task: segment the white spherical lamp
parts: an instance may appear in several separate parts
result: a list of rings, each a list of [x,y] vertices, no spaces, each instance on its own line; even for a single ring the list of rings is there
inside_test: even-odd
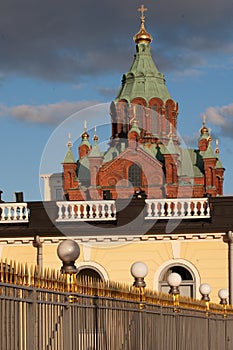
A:
[[[57,251],[58,257],[62,260],[63,264],[61,271],[64,273],[71,273],[69,274],[77,273],[77,269],[74,264],[76,259],[79,257],[80,253],[80,249],[78,245],[74,240],[68,239],[63,241],[58,245]]]
[[[182,279],[181,277],[178,273],[174,272],[173,272],[168,275],[167,282],[171,288],[170,289],[169,293],[172,294],[178,294],[180,293],[179,289],[180,283],[181,285]]]
[[[146,264],[144,262],[138,261],[139,262],[135,262],[131,267],[131,273],[135,280],[133,285],[137,287],[145,287],[146,285],[144,279],[148,273],[148,268]]]
[[[204,283],[200,285],[199,290],[202,296],[202,300],[208,301],[210,300],[209,295],[211,291],[211,288],[209,284],[205,283]]]
[[[227,300],[229,296],[229,293],[227,289],[221,289],[218,291],[218,295],[220,299],[220,304],[225,305],[227,304]]]

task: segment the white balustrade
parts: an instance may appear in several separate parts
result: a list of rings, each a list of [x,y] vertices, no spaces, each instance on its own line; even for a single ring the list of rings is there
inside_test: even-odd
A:
[[[114,200],[103,200],[99,201],[70,201],[64,202],[66,201],[56,202],[58,209],[58,217],[56,220],[57,222],[86,221],[105,221],[116,220],[116,208]]]
[[[15,223],[24,223],[29,221],[29,210],[27,207],[27,203],[0,203],[0,223],[6,223],[4,224]]]
[[[184,198],[179,198],[175,199],[145,199],[147,207],[145,219],[188,219],[209,218],[210,216],[210,210],[209,203],[207,198],[192,198],[188,199]]]

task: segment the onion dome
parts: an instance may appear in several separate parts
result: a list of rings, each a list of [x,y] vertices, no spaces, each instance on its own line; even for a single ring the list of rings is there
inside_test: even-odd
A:
[[[134,35],[134,40],[137,44],[141,42],[151,43],[153,39],[151,35],[146,31],[145,26],[145,19],[144,12],[147,11],[147,7],[146,9],[143,4],[142,4],[138,11],[141,12],[141,27],[138,33]]]
[[[203,125],[200,131],[201,133],[201,135],[209,135],[209,131],[207,127],[206,126],[206,117],[207,116],[203,115]]]
[[[96,133],[96,127],[95,127],[93,139],[96,143],[98,141],[98,137]]]
[[[81,134],[82,140],[88,140],[89,139],[89,135],[86,130],[87,129],[86,126],[86,119],[84,122],[84,131],[82,135]]]

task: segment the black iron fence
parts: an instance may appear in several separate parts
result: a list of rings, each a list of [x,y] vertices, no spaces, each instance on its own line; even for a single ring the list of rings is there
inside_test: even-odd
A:
[[[47,270],[39,272],[36,268],[29,272],[26,266],[5,263],[0,263],[0,313],[1,317],[0,330],[0,350],[7,350],[129,350],[229,350],[233,348],[233,309],[229,306],[225,307],[217,304],[206,305],[205,302],[183,298],[174,301],[172,296],[157,293],[147,290],[141,295],[142,290],[133,287],[123,286],[113,283],[108,285],[88,279],[76,280],[74,276],[64,276],[58,272]]]

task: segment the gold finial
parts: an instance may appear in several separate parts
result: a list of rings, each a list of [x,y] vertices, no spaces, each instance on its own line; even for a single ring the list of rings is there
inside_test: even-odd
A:
[[[148,9],[142,4],[140,8],[138,8],[138,11],[141,12],[141,18],[140,16],[141,22],[141,26],[140,30],[134,37],[134,41],[137,43],[142,42],[151,43],[152,41],[152,36],[146,31],[144,23],[145,23],[145,16],[144,14]]]
[[[73,145],[71,141],[71,134],[69,131],[68,135],[68,139],[67,146],[68,148],[72,148]]]
[[[94,131],[94,135],[93,139],[94,141],[98,141],[98,137],[96,133],[96,127],[95,125]]]
[[[206,126],[206,116],[204,115],[202,116],[203,122],[201,130],[201,134],[203,135],[204,134],[209,134],[209,131],[207,127]]]
[[[210,127],[209,130],[208,128],[209,134],[208,141],[211,142],[212,142],[211,131]]]
[[[82,140],[88,140],[89,139],[89,135],[86,130],[87,130],[86,121],[85,119],[84,122],[84,131],[82,135]]]
[[[218,156],[219,152],[219,141],[220,140],[216,139],[216,147],[215,152]]]

